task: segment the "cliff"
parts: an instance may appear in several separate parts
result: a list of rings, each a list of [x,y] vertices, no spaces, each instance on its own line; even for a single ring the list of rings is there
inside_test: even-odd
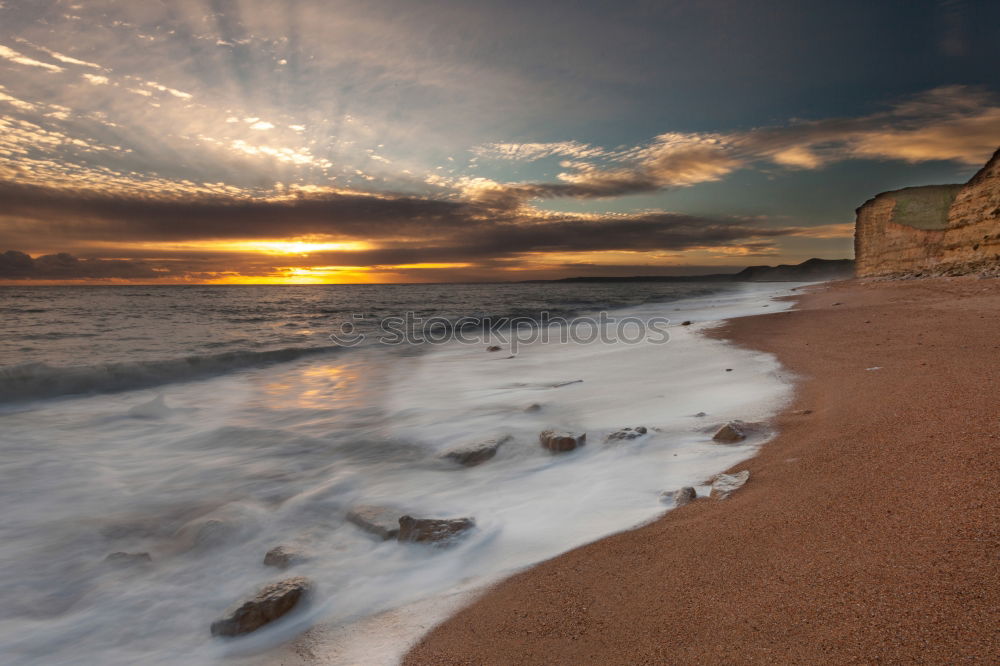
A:
[[[945,185],[907,188],[877,195],[858,208],[855,234],[856,273],[860,277],[888,276],[953,275],[1000,269],[1000,149],[966,185]]]

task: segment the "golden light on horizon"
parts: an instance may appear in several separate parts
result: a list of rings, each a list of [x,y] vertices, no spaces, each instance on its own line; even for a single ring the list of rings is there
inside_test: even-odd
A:
[[[192,251],[215,252],[254,253],[273,255],[306,255],[318,252],[356,252],[374,249],[375,245],[367,241],[353,240],[330,240],[323,237],[295,237],[287,239],[273,239],[209,240],[172,242],[100,243],[104,247],[112,247],[119,249],[169,251]]]
[[[332,284],[375,283],[384,282],[367,267],[359,266],[317,266],[313,267],[291,267],[279,268],[279,273],[261,276],[243,275],[227,275],[210,281],[216,284],[230,284],[259,285],[278,284],[293,285]]]
[[[299,240],[292,240],[288,241],[254,241],[234,244],[239,248],[248,251],[257,251],[272,254],[302,255],[316,252],[333,251],[344,251],[351,252],[372,249],[372,245],[364,241],[342,241],[330,242]]]

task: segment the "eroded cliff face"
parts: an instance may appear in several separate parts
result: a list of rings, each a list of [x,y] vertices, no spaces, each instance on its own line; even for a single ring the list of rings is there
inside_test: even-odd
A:
[[[1000,149],[966,185],[933,186],[910,188],[879,194],[858,209],[855,236],[856,274],[860,277],[930,275],[953,275],[1000,269]]]

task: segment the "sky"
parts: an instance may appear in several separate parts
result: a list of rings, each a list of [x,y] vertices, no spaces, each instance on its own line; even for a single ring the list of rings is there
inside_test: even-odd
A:
[[[879,192],[914,185],[965,182],[1000,145],[1000,8],[996,1],[620,0],[615,2],[538,0],[0,0],[0,283],[292,283],[508,281],[598,275],[657,275],[736,271],[744,266],[852,256],[854,209]]]

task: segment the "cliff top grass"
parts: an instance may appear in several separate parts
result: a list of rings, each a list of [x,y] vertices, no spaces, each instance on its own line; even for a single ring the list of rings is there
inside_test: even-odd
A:
[[[948,211],[963,184],[955,185],[936,185],[906,188],[888,193],[895,201],[892,221],[901,224],[919,229],[930,230],[948,229]]]

